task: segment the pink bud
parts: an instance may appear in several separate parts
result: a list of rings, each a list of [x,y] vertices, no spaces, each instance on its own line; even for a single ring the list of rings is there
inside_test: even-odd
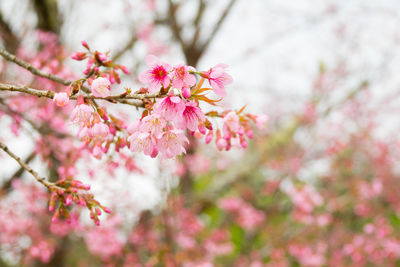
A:
[[[83,46],[89,50],[89,47],[86,41],[82,40],[81,42],[82,46]]]
[[[65,203],[66,206],[70,205],[72,202],[72,197],[73,196],[69,195],[65,198],[64,204]]]
[[[55,204],[50,202],[49,207],[49,211],[52,212],[55,210]]]
[[[247,142],[243,136],[240,136],[240,144],[244,149],[247,148]]]
[[[183,87],[182,89],[182,93],[183,97],[188,98],[191,96],[191,93],[189,88],[187,87]]]
[[[199,132],[203,135],[207,134],[206,133],[206,129],[204,123],[200,123],[198,127]]]
[[[119,65],[120,69],[126,74],[129,74],[130,73],[129,69],[125,66],[121,65]]]
[[[208,144],[212,141],[213,135],[213,131],[209,131],[207,135],[206,134],[205,143]]]
[[[90,190],[91,186],[86,184],[84,184],[83,186],[82,184],[82,189],[86,190]]]
[[[105,207],[103,207],[103,210],[107,213],[111,213],[111,210],[109,208]]]
[[[62,93],[55,93],[53,99],[57,106],[62,107],[68,104],[69,100],[68,94],[64,92],[60,92]]]
[[[101,215],[101,210],[98,208],[96,208],[96,211],[97,215]]]
[[[103,53],[98,53],[98,58],[101,59],[99,60],[103,62],[107,60],[107,56]]]
[[[75,52],[77,53],[72,54],[71,58],[75,60],[80,61],[86,59],[86,57],[87,57],[85,52]]]
[[[158,154],[159,152],[157,148],[155,147],[154,147],[151,155],[149,155],[153,158],[155,158]]]
[[[253,131],[249,129],[246,131],[246,135],[251,139],[253,138]]]
[[[58,221],[59,211],[58,209],[54,214],[52,218],[52,222],[54,223]]]

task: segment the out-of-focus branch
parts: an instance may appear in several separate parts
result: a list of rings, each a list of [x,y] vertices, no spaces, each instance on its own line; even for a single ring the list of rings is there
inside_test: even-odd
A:
[[[133,48],[137,40],[137,39],[136,35],[132,35],[132,37],[130,39],[122,49],[114,55],[112,59],[114,62],[121,58],[125,53]]]
[[[196,17],[193,22],[193,24],[195,28],[195,32],[192,39],[191,46],[192,48],[196,47],[197,42],[199,38],[201,30],[201,26],[200,23],[202,19],[204,12],[206,8],[206,5],[204,0],[198,0],[199,4],[199,6]]]
[[[18,65],[26,69],[36,76],[39,76],[67,86],[68,86],[73,82],[68,80],[67,80],[52,74],[44,72],[34,67],[30,64],[18,58],[14,55],[1,48],[0,49],[0,55],[7,60],[13,62]]]
[[[6,179],[6,181],[3,185],[0,190],[0,192],[5,192],[10,190],[13,181],[18,178],[24,173],[25,169],[26,168],[21,167],[15,172],[9,177],[11,178]],[[24,161],[25,164],[29,164],[36,156],[36,153],[32,151]]]
[[[45,31],[49,31],[58,34],[60,33],[61,25],[61,20],[59,14],[57,0],[34,0],[33,2],[35,11],[38,19],[37,28],[37,29]]]
[[[14,53],[17,49],[19,45],[20,41],[18,37],[14,34],[11,28],[7,22],[4,19],[0,10],[0,36],[3,41],[5,48],[10,51]]]
[[[212,32],[202,46],[201,45],[201,50],[205,51],[208,47],[213,39],[220,29],[223,23],[232,9],[234,5],[236,2],[236,0],[231,0],[229,4],[227,6],[224,11],[221,15],[217,23],[216,23]]]
[[[17,156],[11,151],[9,149],[6,145],[1,142],[0,143],[0,149],[1,149],[17,162],[20,166],[30,173],[38,182],[42,184],[49,189],[53,188],[59,189],[63,191],[64,189],[59,187],[55,184],[47,181],[44,177],[42,177],[27,164],[23,161],[22,161],[20,157]]]
[[[174,4],[172,0],[168,0],[168,9],[169,23],[172,33],[174,37],[179,43],[181,47],[181,48],[185,53],[186,47],[186,45],[182,37],[181,32],[181,27],[178,22],[176,14],[178,7],[176,4]]]

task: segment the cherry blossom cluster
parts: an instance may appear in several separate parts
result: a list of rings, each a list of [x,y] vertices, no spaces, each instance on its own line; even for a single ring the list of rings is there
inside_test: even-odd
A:
[[[69,179],[63,179],[58,181],[57,181],[54,187],[50,187],[51,192],[52,191],[49,203],[49,211],[54,213],[52,220],[54,223],[60,218],[64,218],[69,222],[71,221],[70,214],[68,207],[73,203],[80,206],[85,207],[90,211],[90,218],[94,221],[96,225],[100,224],[99,216],[102,214],[102,211],[109,213],[112,211],[106,207],[102,206],[96,199],[95,201],[93,194],[87,193],[90,189],[90,185],[83,184],[83,183],[77,180]],[[58,205],[56,209],[57,203]]]
[[[225,86],[232,82],[231,76],[225,72],[227,66],[223,64],[218,65],[206,71],[198,72],[195,68],[181,64],[174,66],[164,62],[152,55],[145,57],[148,69],[139,75],[139,81],[148,86],[139,90],[133,96],[128,88],[124,93],[115,97],[111,93],[111,86],[115,81],[110,74],[110,68],[114,72],[116,68],[128,72],[123,66],[113,64],[111,60],[107,60],[107,54],[96,51],[92,53],[85,41],[81,44],[89,51],[74,53],[73,58],[77,60],[83,60],[89,56],[88,67],[85,71],[86,79],[76,81],[69,94],[65,92],[55,94],[54,99],[55,103],[61,107],[65,106],[73,94],[78,94],[78,100],[70,118],[73,123],[79,126],[78,138],[86,143],[95,157],[100,158],[103,153],[107,153],[111,143],[116,143],[116,151],[127,145],[132,151],[140,152],[155,158],[159,153],[165,158],[171,158],[184,154],[189,141],[185,134],[186,130],[197,137],[205,136],[205,143],[210,143],[215,132],[218,150],[229,150],[232,146],[232,140],[236,140],[244,149],[248,145],[245,136],[252,138],[253,134],[250,123],[252,120],[261,130],[268,119],[265,115],[242,114],[244,107],[237,112],[227,111],[221,113],[214,111],[205,113],[200,106],[200,101],[213,105],[223,99],[212,99],[205,95],[211,90],[219,97],[225,97]],[[144,111],[140,119],[128,125],[118,120],[113,116],[109,116],[104,107],[98,107],[92,99],[85,99],[85,95],[80,92],[87,78],[89,83],[92,96],[102,99],[125,99],[138,98],[143,100]],[[220,129],[215,129],[208,118],[222,118],[223,122],[222,135]],[[202,88],[205,80],[209,82],[211,88]],[[105,71],[100,71],[99,66],[105,67]]]
[[[130,73],[127,67],[118,64],[114,64],[112,60],[109,58],[108,53],[103,53],[96,50],[92,51],[86,41],[82,41],[81,43],[83,47],[88,51],[84,52],[76,52],[70,57],[75,60],[80,61],[88,59],[87,63],[86,68],[82,73],[88,76],[94,75],[95,76],[101,75],[107,77],[111,84],[116,82],[120,84],[120,77],[117,71],[121,71],[126,74]],[[104,68],[104,70],[101,69]]]

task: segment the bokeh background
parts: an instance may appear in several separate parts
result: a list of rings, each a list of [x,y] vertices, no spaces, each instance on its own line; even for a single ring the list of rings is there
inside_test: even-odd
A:
[[[23,182],[0,196],[0,266],[222,266],[400,266],[400,223],[399,112],[400,58],[399,48],[400,3],[395,0],[355,0],[351,1],[315,0],[288,1],[274,0],[190,0],[184,1],[152,0],[80,0],[1,0],[0,5],[0,29],[1,45],[9,51],[26,58],[33,58],[47,47],[40,35],[51,34],[63,51],[59,59],[79,77],[86,66],[69,58],[73,52],[82,50],[80,42],[85,40],[98,51],[109,51],[116,62],[126,65],[132,73],[122,77],[121,86],[113,89],[116,93],[125,86],[140,88],[136,75],[146,68],[144,59],[147,54],[154,54],[173,64],[184,62],[202,71],[220,63],[228,64],[234,83],[227,88],[227,97],[220,106],[239,109],[245,104],[247,112],[268,114],[269,120],[266,128],[255,133],[246,150],[236,147],[229,151],[218,151],[214,145],[204,146],[204,140],[198,140],[185,157],[172,162],[131,154],[141,171],[109,168],[110,158],[82,160],[78,165],[79,173],[100,200],[113,209],[113,215],[101,219],[105,222],[97,229],[84,215],[77,219],[77,227],[64,226],[66,232],[54,230],[46,213],[46,203],[37,203],[37,211],[23,212],[29,193],[32,184],[27,174],[15,178]],[[11,129],[14,120],[2,115],[0,137],[25,159],[39,143],[31,128],[16,135]],[[0,81],[34,82],[33,78],[16,74],[18,70],[2,60]],[[5,186],[19,167],[10,159],[0,157],[0,178]],[[125,107],[109,107],[127,118],[138,119],[140,113]],[[27,220],[39,223],[13,230],[12,239],[7,225]],[[37,157],[31,161],[32,166],[45,175],[50,169]],[[12,217],[8,215],[10,205],[21,206],[18,216]],[[31,234],[40,229],[40,237]]]

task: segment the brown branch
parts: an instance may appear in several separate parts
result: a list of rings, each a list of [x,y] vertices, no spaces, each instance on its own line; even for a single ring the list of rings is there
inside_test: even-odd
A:
[[[7,179],[5,183],[2,186],[0,190],[0,192],[7,191],[9,191],[14,180],[20,178],[20,176],[24,173],[25,169],[22,167],[20,167],[17,171],[12,174],[9,179]],[[27,158],[24,161],[25,164],[29,164],[36,156],[35,152],[31,152]]]
[[[33,74],[61,84],[67,86],[71,85],[74,81],[67,80],[52,74],[44,72],[34,67],[30,64],[18,58],[14,55],[1,48],[0,49],[0,55],[6,59],[7,60],[13,62],[18,65],[26,69],[32,73]]]
[[[58,189],[64,191],[64,189],[60,187],[53,183],[49,182],[43,177],[42,177],[27,164],[23,161],[22,161],[20,157],[17,156],[11,151],[9,149],[6,145],[1,142],[0,143],[0,149],[1,149],[5,152],[12,158],[23,168],[27,171],[40,183],[49,189]]]
[[[142,102],[129,102],[125,100],[141,100],[157,98],[162,97],[162,95],[157,93],[158,94],[132,94],[128,95],[122,94],[105,97],[98,97],[91,95],[83,95],[84,99],[89,99],[102,100],[109,101],[113,103],[116,101],[132,105],[138,106],[142,106]],[[40,98],[41,97],[52,99],[54,98],[55,92],[51,91],[34,89],[26,86],[19,86],[7,84],[0,83],[0,91],[20,92],[32,95]],[[74,95],[68,98],[72,100],[77,100],[78,96]]]
[[[11,51],[14,52],[16,51],[19,45],[20,41],[18,37],[14,34],[11,28],[7,22],[4,19],[0,10],[0,35],[3,40],[4,45],[6,48],[6,49]]]
[[[227,7],[225,9],[217,23],[216,23],[212,32],[210,35],[201,47],[201,50],[205,51],[208,47],[213,39],[220,29],[223,23],[232,9],[234,5],[236,2],[236,0],[231,0]]]
[[[200,23],[202,19],[204,12],[206,8],[206,5],[204,0],[198,0],[199,4],[199,6],[195,20],[194,19],[193,24],[195,28],[195,32],[192,39],[191,46],[193,48],[195,48],[200,35],[201,30],[201,26]]]
[[[133,48],[133,47],[136,43],[137,39],[136,35],[132,35],[131,39],[127,42],[127,44],[118,52],[114,55],[112,59],[114,63],[116,61],[121,57],[129,50]]]
[[[18,58],[14,55],[1,48],[0,49],[0,55],[4,57],[5,59],[14,63],[26,69],[36,76],[42,77],[48,79],[66,86],[69,86],[74,82],[52,74],[44,72],[34,67],[30,64]],[[85,96],[85,98],[92,99],[100,99],[105,100],[110,102],[117,101],[121,103],[132,105],[138,107],[142,107],[144,103],[130,102],[125,100],[129,99],[142,100],[152,98],[160,97],[160,94],[131,94],[123,97],[121,96],[112,96],[103,98],[99,97],[89,96]],[[16,86],[2,84],[4,88],[11,86],[10,89],[3,89],[3,90],[14,91],[19,91],[31,94],[36,96],[41,97],[53,98],[55,92],[49,91],[45,91],[29,88],[33,90],[25,90],[27,87]],[[92,90],[86,86],[82,86],[82,90],[88,93]],[[76,99],[76,97],[73,97],[69,99]]]
[[[172,0],[168,0],[168,6],[169,24],[174,37],[179,43],[183,51],[187,50],[186,49],[186,45],[182,37],[181,32],[181,27],[178,23],[176,13],[178,6],[174,4]]]
[[[48,31],[58,34],[60,33],[61,25],[61,20],[59,15],[58,6],[57,0],[34,0],[33,3],[37,18],[37,29],[41,30]]]

